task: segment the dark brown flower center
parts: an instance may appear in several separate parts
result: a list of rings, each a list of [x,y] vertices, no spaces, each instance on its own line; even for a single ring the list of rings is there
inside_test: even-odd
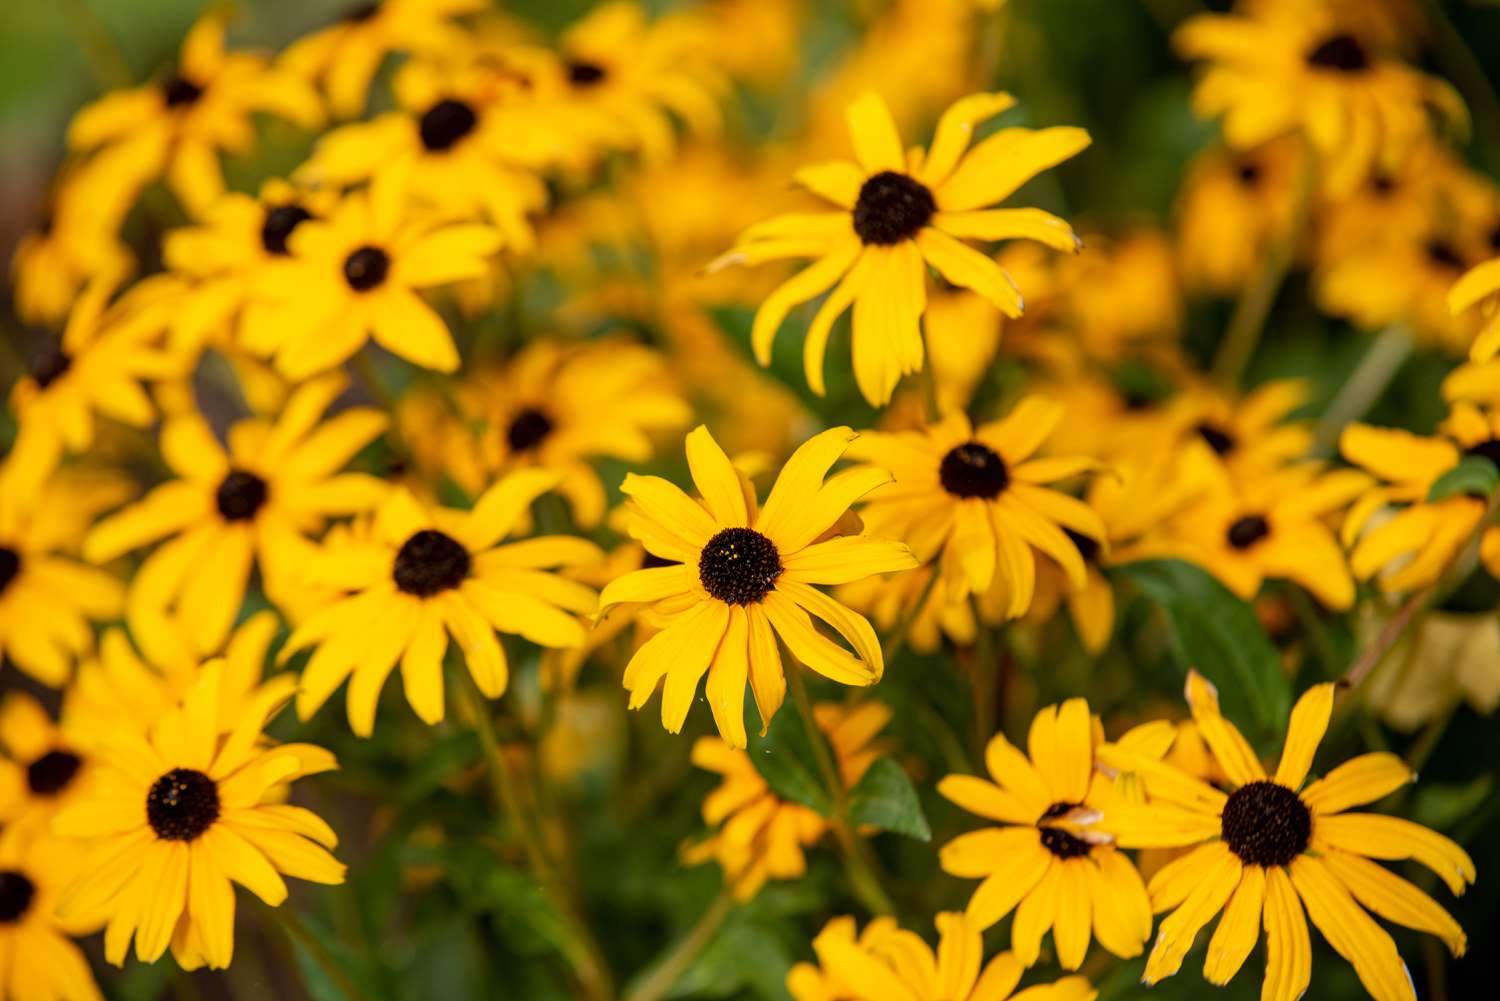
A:
[[[477,123],[477,115],[467,103],[453,99],[444,99],[431,106],[422,116],[419,123],[419,133],[422,144],[428,151],[437,152],[445,151],[472,132]]]
[[[516,413],[506,431],[507,444],[512,452],[525,452],[537,448],[554,429],[555,425],[549,415],[537,408],[527,407]]]
[[[1228,454],[1236,449],[1237,443],[1235,438],[1230,432],[1211,422],[1204,421],[1197,424],[1193,429],[1205,443],[1218,455],[1223,456]]]
[[[162,85],[163,98],[167,106],[172,108],[193,104],[202,96],[203,90],[199,85],[180,75],[172,75]]]
[[[63,351],[60,339],[49,337],[31,359],[30,371],[38,386],[44,389],[68,372],[72,363],[71,357]]]
[[[224,478],[217,489],[215,498],[218,511],[225,520],[233,522],[252,519],[268,499],[268,483],[258,475],[243,470],[233,469]]]
[[[957,497],[994,499],[1009,485],[1009,473],[1004,459],[991,448],[977,441],[968,441],[952,448],[942,459],[939,469],[940,483],[947,492]]]
[[[1428,242],[1425,249],[1429,261],[1435,266],[1454,271],[1466,270],[1467,264],[1451,243],[1441,239],[1436,239]]]
[[[13,549],[0,545],[0,596],[4,593],[21,571],[22,561],[20,554]]]
[[[1269,780],[1257,780],[1242,786],[1229,795],[1221,816],[1221,833],[1226,846],[1244,863],[1266,867],[1287,865],[1307,848],[1313,828],[1310,810],[1291,789]]]
[[[1254,186],[1261,180],[1262,170],[1259,164],[1248,160],[1241,160],[1238,165],[1236,172],[1240,183],[1246,186]]]
[[[1352,34],[1340,33],[1324,40],[1309,52],[1306,58],[1309,65],[1316,67],[1348,73],[1361,72],[1369,67],[1369,57],[1360,43]]]
[[[267,211],[261,231],[261,241],[266,252],[276,255],[288,255],[287,242],[292,233],[301,223],[313,218],[312,214],[300,205],[294,204],[286,204],[273,207]]]
[[[1039,821],[1041,844],[1055,856],[1062,859],[1076,858],[1088,855],[1092,846],[1087,842],[1058,827],[1041,825]],[[1079,804],[1060,802],[1051,805],[1042,816],[1041,821],[1051,820],[1062,816],[1079,807]]]
[[[567,62],[566,68],[568,79],[571,84],[578,87],[587,88],[595,86],[603,82],[608,75],[607,69],[596,63],[584,60],[576,60]]]
[[[863,183],[853,210],[853,228],[864,244],[890,246],[911,238],[929,221],[936,210],[935,198],[927,187],[907,174],[890,171],[884,171],[870,177]]]
[[[1488,231],[1487,242],[1490,249],[1496,252],[1500,252],[1500,224]]]
[[[77,755],[67,750],[53,749],[30,763],[27,768],[28,787],[33,794],[39,796],[54,796],[64,791],[74,779],[83,762]]]
[[[464,546],[443,532],[432,529],[424,529],[412,535],[399,549],[393,565],[393,578],[398,588],[406,593],[425,598],[458,587],[470,573],[471,556]]]
[[[1248,515],[1239,518],[1231,524],[1226,533],[1226,538],[1230,546],[1238,550],[1246,550],[1267,536],[1270,530],[1267,520],[1261,515]]]
[[[217,785],[208,775],[194,769],[176,768],[158,778],[148,791],[146,807],[148,822],[159,839],[192,842],[206,832],[220,816],[220,801]]]
[[[773,587],[783,570],[778,550],[769,538],[749,528],[735,527],[722,530],[712,537],[701,551],[699,565],[700,580],[704,588],[713,598],[730,604],[743,605],[760,602]]]
[[[18,870],[0,870],[0,924],[12,924],[19,921],[29,910],[35,895],[35,885],[27,876]]]
[[[383,249],[372,246],[362,246],[349,254],[345,261],[343,270],[347,284],[354,290],[360,292],[368,291],[380,285],[386,279],[390,265],[390,259]]]
[[[347,23],[361,23],[370,19],[378,12],[379,4],[371,2],[357,4],[348,8],[342,16],[342,20]]]

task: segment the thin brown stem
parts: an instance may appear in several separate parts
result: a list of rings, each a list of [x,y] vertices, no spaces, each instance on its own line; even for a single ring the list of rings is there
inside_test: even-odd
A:
[[[625,996],[625,1001],[658,1001],[666,997],[717,932],[733,909],[735,902],[731,888],[726,886],[694,925],[654,967],[646,977]]]

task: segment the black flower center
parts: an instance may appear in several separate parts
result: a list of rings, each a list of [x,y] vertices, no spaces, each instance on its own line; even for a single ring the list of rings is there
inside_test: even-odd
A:
[[[346,10],[342,16],[342,20],[347,23],[361,23],[370,19],[376,14],[379,8],[379,3],[363,3],[352,6]]]
[[[1259,515],[1246,515],[1236,520],[1227,530],[1226,537],[1229,544],[1237,550],[1246,550],[1267,536],[1270,530],[1267,520]]]
[[[582,60],[568,62],[566,68],[568,79],[571,84],[578,87],[586,88],[595,86],[603,82],[608,75],[608,71],[602,66],[593,62]]]
[[[1076,858],[1088,855],[1091,849],[1091,844],[1060,828],[1049,826],[1041,826],[1039,821],[1041,844],[1055,856],[1062,859]],[[1051,805],[1042,816],[1041,821],[1055,819],[1077,808],[1080,804],[1059,802]]]
[[[760,602],[773,587],[783,568],[777,548],[769,538],[749,528],[735,527],[722,530],[712,537],[702,550],[699,562],[700,579],[704,588],[713,598],[730,604],[743,605]]]
[[[1368,68],[1369,60],[1364,48],[1355,37],[1347,33],[1341,33],[1328,38],[1315,47],[1306,57],[1308,64],[1317,67],[1349,73],[1359,72]]]
[[[546,413],[536,408],[527,407],[517,412],[507,429],[506,435],[508,446],[512,452],[525,452],[537,448],[554,429],[555,425]]]
[[[1252,161],[1243,160],[1238,164],[1236,173],[1240,183],[1246,186],[1255,186],[1261,178],[1262,172],[1260,165]]]
[[[17,870],[0,870],[0,924],[11,924],[20,920],[28,911],[35,895],[35,886],[27,876]]]
[[[22,562],[20,554],[16,551],[8,547],[0,546],[0,595],[3,595],[13,581],[20,573]]]
[[[225,520],[233,522],[252,519],[268,499],[268,486],[265,480],[255,474],[234,468],[227,474],[218,487],[215,498],[218,511]]]
[[[1487,237],[1487,241],[1488,245],[1492,251],[1500,252],[1500,224],[1491,229]]]
[[[1076,547],[1085,562],[1095,562],[1099,555],[1101,547],[1099,541],[1068,528],[1062,529]]]
[[[1267,867],[1288,865],[1307,848],[1311,835],[1312,821],[1309,809],[1291,789],[1269,780],[1257,780],[1244,785],[1230,794],[1222,813],[1221,830],[1224,843],[1244,863]]]
[[[176,768],[158,778],[148,791],[146,807],[148,823],[161,840],[193,841],[207,831],[220,816],[220,800],[217,785],[208,775],[194,769]]]
[[[1210,422],[1200,422],[1193,429],[1207,445],[1218,455],[1223,456],[1228,454],[1236,448],[1237,444],[1236,440],[1230,432]]]
[[[853,226],[857,235],[867,245],[893,245],[913,237],[930,219],[936,209],[934,197],[927,187],[908,175],[891,171],[884,171],[870,177],[863,183],[853,210]]]
[[[261,231],[261,241],[266,252],[277,255],[288,255],[287,241],[297,226],[313,217],[311,213],[301,206],[296,204],[277,205],[267,211]]]
[[[431,106],[420,118],[419,133],[423,145],[428,151],[439,152],[447,150],[472,131],[477,123],[477,115],[467,103],[453,99],[444,99]]]
[[[1466,269],[1466,263],[1460,254],[1448,241],[1436,239],[1428,242],[1425,249],[1429,261],[1436,266],[1457,271]]]
[[[1382,197],[1389,195],[1397,188],[1397,180],[1388,174],[1380,173],[1374,176],[1371,181],[1371,189],[1378,195]]]
[[[963,498],[995,499],[1009,484],[1009,473],[1004,459],[992,449],[977,441],[969,441],[954,447],[943,457],[939,470],[939,478],[942,486],[950,494]]]
[[[1500,439],[1492,438],[1472,445],[1465,449],[1465,454],[1487,459],[1500,470]]]
[[[168,107],[178,107],[195,103],[202,95],[203,91],[202,87],[190,80],[180,75],[173,75],[163,83],[162,90],[164,101]]]
[[[61,377],[71,368],[72,358],[63,351],[60,339],[49,338],[39,350],[32,356],[30,368],[32,376],[39,387],[44,389]]]
[[[55,796],[67,788],[74,778],[83,762],[77,755],[65,750],[53,749],[30,763],[27,768],[27,779],[29,788],[34,795],[43,796]]]
[[[393,577],[398,588],[406,593],[425,598],[458,587],[469,574],[471,563],[470,554],[464,546],[443,532],[425,528],[408,538],[398,552],[393,565]]]
[[[360,292],[368,291],[380,285],[386,279],[391,261],[385,251],[380,248],[372,246],[362,246],[349,254],[345,261],[343,270],[346,281],[353,290]]]

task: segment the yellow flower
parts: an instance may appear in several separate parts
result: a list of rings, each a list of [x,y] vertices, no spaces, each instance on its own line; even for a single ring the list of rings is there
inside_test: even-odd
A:
[[[567,536],[544,536],[501,545],[500,541],[516,530],[534,499],[556,486],[558,476],[540,469],[512,472],[479,497],[472,511],[424,507],[404,488],[395,489],[375,512],[372,538],[325,551],[318,559],[313,575],[348,595],[303,620],[279,654],[282,661],[310,645],[317,648],[303,670],[296,701],[299,717],[309,718],[351,674],[347,704],[350,726],[360,737],[372,734],[380,690],[399,660],[406,697],[419,719],[434,725],[444,718],[443,661],[450,633],[458,644],[474,682],[487,698],[499,698],[508,687],[508,661],[495,632],[516,634],[547,648],[582,645],[586,632],[576,616],[593,613],[596,595],[590,588],[546,571],[599,559],[598,547],[586,540]]]
[[[7,828],[0,836],[0,954],[7,958],[0,976],[0,997],[29,1001],[34,998],[52,1001],[103,1001],[84,952],[68,937],[96,931],[97,922],[60,920],[55,911],[59,893],[77,867],[76,846],[62,839],[29,836],[22,828]]]
[[[1038,397],[1029,397],[1003,419],[973,428],[962,413],[954,414],[920,432],[868,433],[851,449],[854,457],[880,463],[894,474],[895,482],[873,494],[860,511],[869,532],[905,540],[920,561],[937,560],[950,600],[963,600],[971,593],[983,593],[994,585],[1002,590],[1001,615],[1015,619],[1030,607],[1035,583],[1035,551],[1049,556],[1063,568],[1072,586],[1082,587],[1087,574],[1079,550],[1065,529],[1094,540],[1103,539],[1104,528],[1096,512],[1078,500],[1045,485],[1094,469],[1095,460],[1077,457],[1033,457],[1062,417],[1061,407]]]
[[[268,792],[302,777],[338,767],[328,751],[309,744],[265,745],[261,731],[272,714],[287,702],[293,682],[285,676],[223,718],[219,686],[221,664],[210,661],[181,705],[153,726],[149,735],[117,733],[98,757],[101,774],[85,796],[55,817],[54,830],[61,837],[89,839],[88,854],[58,903],[63,920],[93,915],[106,916],[105,955],[111,963],[122,966],[133,936],[138,960],[154,963],[169,947],[183,969],[227,967],[232,959],[235,900],[231,881],[245,886],[270,906],[279,906],[288,896],[282,874],[325,884],[341,884],[346,869],[328,853],[338,840],[324,820],[305,808],[264,802]]]
[[[87,783],[92,764],[85,750],[62,731],[39,702],[25,693],[12,691],[0,703],[0,744],[7,755],[0,759],[0,821],[8,830],[23,830],[30,836],[45,834],[53,814],[74,800]]]
[[[1167,416],[1158,427],[1161,437],[1146,436],[1140,444],[1141,454],[1156,455],[1174,452],[1190,453],[1185,460],[1201,465],[1202,471],[1226,488],[1255,484],[1309,453],[1314,438],[1308,421],[1286,419],[1307,401],[1310,387],[1300,380],[1285,379],[1268,381],[1243,395],[1227,393],[1206,385],[1192,386],[1174,395],[1166,405]]]
[[[917,565],[906,545],[862,536],[836,536],[836,526],[854,500],[891,479],[889,473],[872,467],[825,476],[856,436],[847,428],[828,429],[800,446],[782,469],[763,507],[706,428],[700,426],[686,437],[688,463],[701,502],[662,478],[628,474],[621,488],[631,502],[630,532],[650,553],[674,564],[631,572],[610,583],[600,596],[600,612],[622,602],[648,603],[671,622],[636,652],[624,672],[632,709],[641,708],[664,679],[662,725],[672,733],[680,732],[702,677],[707,673],[706,696],[720,734],[731,747],[745,747],[744,690],[748,678],[765,729],[782,703],[786,685],[776,641],[779,636],[797,662],[841,684],[863,686],[879,681],[884,667],[879,643],[869,622],[813,586],[838,584]],[[853,654],[818,631],[808,613],[824,621],[850,644]]]
[[[938,650],[945,636],[957,646],[972,646],[977,636],[977,624],[972,605],[965,600],[953,601],[948,596],[946,585],[934,566],[928,565],[907,572],[881,577],[873,577],[843,585],[834,592],[838,599],[856,611],[869,616],[881,631],[894,630],[899,623],[906,622],[906,645],[918,653],[930,654]],[[996,619],[1004,620],[1003,611]]]
[[[450,373],[459,367],[460,357],[445,322],[418,294],[421,290],[483,275],[487,268],[486,259],[502,246],[501,233],[482,224],[444,225],[429,216],[412,215],[408,210],[405,171],[379,173],[369,188],[346,196],[327,219],[307,220],[289,237],[290,258],[264,280],[265,294],[273,304],[246,317],[241,330],[242,346],[257,356],[274,356],[277,367],[288,379],[300,380],[342,363],[361,348],[369,336],[391,352],[424,367]]]
[[[1444,81],[1421,73],[1380,49],[1378,39],[1367,36],[1363,9],[1343,13],[1324,2],[1263,4],[1241,15],[1204,14],[1189,19],[1177,30],[1174,40],[1184,56],[1210,62],[1193,91],[1193,110],[1203,118],[1221,117],[1225,139],[1235,149],[1249,149],[1291,131],[1304,134],[1317,154],[1326,192],[1335,196],[1347,194],[1378,169],[1395,165],[1431,135],[1429,107],[1458,123],[1467,121],[1462,101]]]
[[[286,69],[322,84],[332,113],[339,118],[353,118],[364,112],[370,85],[386,56],[392,53],[437,53],[462,44],[464,32],[452,23],[452,18],[487,8],[486,0],[375,0],[351,6],[338,22],[301,38],[286,49],[280,63]]]
[[[74,660],[92,648],[93,636],[88,622],[116,618],[124,606],[124,588],[112,575],[60,555],[76,546],[76,524],[68,505],[53,504],[51,488],[44,487],[33,503],[26,504],[9,489],[0,489],[0,651],[21,670],[53,688],[65,684]],[[6,481],[13,455],[0,470],[0,482]]]
[[[195,413],[171,419],[161,431],[161,450],[167,465],[178,478],[157,486],[138,502],[98,523],[86,539],[85,556],[98,563],[168,538],[144,560],[132,583],[128,612],[132,632],[144,644],[165,650],[181,638],[167,619],[173,614],[197,656],[218,650],[238,614],[254,566],[260,570],[268,596],[275,601],[280,589],[292,586],[315,547],[308,535],[320,532],[328,517],[370,509],[386,491],[383,483],[368,474],[338,472],[352,456],[386,429],[385,415],[369,408],[353,408],[319,423],[327,408],[348,384],[343,374],[335,373],[304,385],[292,396],[275,422],[256,417],[232,425],[226,451],[204,419]]]
[[[1193,847],[1154,876],[1148,889],[1156,912],[1175,911],[1162,922],[1144,974],[1148,986],[1177,972],[1201,929],[1222,909],[1223,915],[1208,945],[1204,976],[1217,986],[1227,983],[1243,965],[1265,925],[1268,964],[1261,996],[1268,1001],[1294,1001],[1305,993],[1310,977],[1311,951],[1304,911],[1335,951],[1352,963],[1363,985],[1379,1001],[1415,1001],[1411,978],[1390,937],[1364,909],[1404,926],[1438,935],[1457,956],[1465,951],[1466,937],[1452,917],[1422,890],[1370,860],[1416,860],[1434,871],[1458,895],[1476,877],[1473,862],[1459,846],[1439,834],[1399,818],[1345,811],[1380,799],[1415,778],[1400,758],[1385,752],[1358,756],[1304,786],[1333,709],[1335,685],[1319,684],[1306,691],[1292,710],[1286,742],[1275,774],[1269,776],[1245,739],[1219,712],[1216,690],[1194,671],[1186,687],[1193,718],[1232,790],[1226,793],[1161,761],[1107,745],[1097,749],[1098,760],[1110,767],[1139,773],[1149,802],[1108,806],[1101,821],[1123,847]]]
[[[1483,325],[1470,346],[1469,355],[1473,361],[1484,362],[1493,359],[1500,350],[1500,258],[1492,258],[1474,266],[1460,277],[1448,292],[1447,304],[1453,314],[1461,314],[1478,307]]]
[[[1088,133],[1076,128],[1004,129],[965,153],[975,125],[1011,107],[1015,101],[1007,94],[975,94],[958,101],[944,113],[929,151],[906,154],[886,103],[874,94],[866,94],[848,108],[848,122],[858,163],[844,160],[804,168],[796,174],[797,182],[838,207],[838,211],[787,214],[753,226],[710,269],[788,258],[816,258],[816,262],[776,289],[758,309],[752,332],[752,346],[761,365],[769,364],[773,340],[791,308],[836,286],[811,322],[804,347],[805,374],[814,393],[824,393],[823,362],[828,337],[836,318],[853,305],[853,362],[856,381],[867,400],[878,406],[888,402],[899,378],[922,368],[923,348],[919,323],[926,306],[927,264],[951,283],[980,293],[1010,317],[1022,313],[1021,292],[996,261],[962,242],[1028,238],[1071,253],[1080,245],[1068,223],[1039,209],[989,209],[1043,170],[1073,156],[1089,144]]]
[[[943,871],[964,878],[983,877],[966,910],[967,917],[979,930],[989,928],[1015,909],[1010,940],[1017,959],[1028,968],[1037,962],[1042,937],[1051,928],[1061,966],[1072,971],[1080,968],[1091,938],[1122,959],[1139,955],[1150,933],[1150,910],[1143,883],[1128,859],[1088,824],[1110,797],[1109,781],[1094,771],[1093,754],[1097,737],[1086,700],[1079,698],[1042,709],[1033,720],[1028,737],[1029,760],[1000,733],[991,738],[984,757],[991,779],[951,774],[938,784],[940,794],[967,810],[1003,824],[960,835],[939,851]]]
[[[802,877],[806,871],[805,849],[821,839],[829,826],[817,812],[796,803],[785,801],[773,793],[745,751],[733,747],[716,737],[700,737],[694,744],[690,755],[695,765],[723,776],[720,785],[705,797],[702,807],[703,822],[717,829],[710,837],[685,849],[684,860],[690,864],[716,860],[739,901],[752,899],[768,880],[790,880]],[[831,746],[844,788],[852,790],[881,751],[871,742],[890,720],[891,712],[883,703],[871,700],[850,708],[830,703],[814,705],[815,721]]]
[[[1468,454],[1493,460],[1500,452],[1500,411],[1482,410],[1469,402],[1456,403],[1436,437],[1423,437],[1404,430],[1380,428],[1356,423],[1346,427],[1340,437],[1340,450],[1346,459],[1372,473],[1377,480],[1350,508],[1342,526],[1343,543],[1351,549],[1350,565],[1357,579],[1376,579],[1384,592],[1401,592],[1423,587],[1438,579],[1479,524],[1485,510],[1484,500],[1460,493],[1438,501],[1427,501],[1433,483]],[[1490,527],[1483,532],[1480,554],[1488,568],[1500,571],[1500,530]],[[1371,526],[1376,515],[1395,505],[1403,505],[1391,517]]]
[[[787,987],[796,1001],[1009,1001],[1093,1001],[1097,993],[1083,977],[1071,976],[1050,984],[1039,984],[1014,992],[1024,972],[1023,964],[1011,953],[1000,953],[981,967],[984,950],[980,926],[962,914],[945,912],[935,918],[940,940],[935,951],[918,935],[898,927],[893,917],[874,918],[857,937],[853,917],[833,918],[812,942],[819,964],[798,963],[788,974]]]
[[[121,187],[141,185],[164,173],[170,186],[190,213],[203,209],[224,192],[225,185],[218,159],[218,152],[246,153],[252,148],[256,134],[250,116],[254,112],[268,113],[311,129],[322,123],[322,109],[316,93],[301,78],[271,67],[263,54],[226,52],[223,44],[228,11],[218,10],[202,16],[185,37],[175,70],[159,80],[139,87],[112,92],[76,113],[69,127],[68,142],[71,149],[85,151],[99,149],[120,162]]]
[[[1237,292],[1280,234],[1284,233],[1290,223],[1297,168],[1295,141],[1284,137],[1255,147],[1233,152],[1216,148],[1203,152],[1192,162],[1180,190],[1175,211],[1177,222],[1178,264],[1185,286],[1221,295]]]
[[[1332,512],[1341,509],[1370,486],[1370,477],[1355,470],[1323,471],[1320,463],[1310,462],[1288,467],[1232,490],[1212,490],[1176,518],[1168,547],[1203,567],[1243,600],[1252,601],[1266,578],[1292,580],[1332,610],[1346,610],[1356,594],[1350,569],[1334,532],[1325,521]]]

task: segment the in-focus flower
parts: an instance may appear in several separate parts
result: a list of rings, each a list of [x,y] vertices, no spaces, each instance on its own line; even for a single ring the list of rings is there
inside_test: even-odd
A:
[[[480,691],[491,700],[504,694],[509,678],[506,654],[495,632],[519,635],[546,648],[581,645],[586,632],[578,617],[595,611],[595,591],[548,571],[601,558],[597,545],[572,536],[542,536],[500,545],[522,523],[533,500],[556,486],[558,475],[540,470],[523,470],[505,477],[480,496],[471,511],[422,506],[405,488],[396,488],[375,512],[371,537],[326,549],[316,560],[311,575],[346,595],[301,621],[281,651],[281,661],[310,646],[317,646],[303,670],[297,697],[298,715],[306,719],[349,677],[347,707],[350,726],[360,737],[372,734],[380,691],[399,660],[406,699],[421,720],[434,725],[444,718],[443,662],[450,634],[462,650],[467,668]]]
[[[227,451],[204,419],[195,412],[168,420],[160,434],[163,459],[178,479],[159,485],[136,503],[98,523],[85,541],[85,556],[99,563],[164,539],[137,570],[130,591],[128,614],[132,631],[142,644],[162,651],[181,638],[175,627],[180,624],[194,652],[177,656],[183,660],[217,651],[225,640],[243,602],[253,568],[259,568],[267,594],[273,599],[296,582],[315,547],[309,536],[322,530],[328,517],[368,510],[385,494],[385,484],[365,473],[339,472],[353,456],[386,428],[386,416],[370,408],[352,408],[320,422],[321,416],[348,384],[342,373],[334,373],[299,387],[274,422],[255,417],[238,422],[230,428]]]
[[[1430,868],[1458,895],[1476,878],[1473,862],[1462,849],[1444,836],[1403,819],[1347,810],[1382,798],[1415,778],[1409,767],[1392,753],[1376,752],[1351,759],[1309,784],[1305,784],[1332,711],[1335,687],[1331,682],[1310,687],[1292,710],[1286,741],[1276,773],[1270,776],[1242,734],[1220,715],[1216,690],[1196,671],[1189,674],[1187,697],[1196,725],[1231,787],[1227,793],[1154,758],[1104,745],[1095,754],[1109,768],[1138,773],[1148,799],[1142,804],[1114,803],[1101,820],[1122,847],[1191,848],[1152,877],[1149,890],[1155,912],[1174,911],[1162,922],[1144,974],[1148,986],[1177,972],[1201,929],[1217,914],[1223,914],[1208,946],[1203,975],[1213,984],[1224,985],[1240,970],[1265,926],[1268,962],[1261,996],[1268,1001],[1296,1001],[1308,987],[1312,956],[1306,918],[1352,966],[1376,1001],[1414,1001],[1413,982],[1389,934],[1372,919],[1366,908],[1390,921],[1439,936],[1456,956],[1466,951],[1466,936],[1451,916],[1422,890],[1371,860],[1414,860]]]
[[[225,51],[224,40],[228,11],[216,10],[202,16],[185,37],[175,69],[160,79],[139,87],[112,92],[76,113],[68,130],[68,144],[74,151],[100,150],[118,164],[121,186],[131,191],[163,174],[183,205],[193,212],[203,209],[224,192],[225,184],[218,158],[220,152],[245,153],[256,140],[251,113],[267,113],[311,129],[322,123],[322,108],[316,92],[301,78],[271,66],[263,54]]]
[[[694,742],[691,754],[694,765],[722,775],[722,782],[705,797],[702,807],[703,821],[716,829],[712,835],[684,850],[684,858],[690,865],[713,860],[722,868],[725,880],[739,900],[751,900],[768,880],[790,880],[802,877],[806,871],[805,849],[816,843],[828,830],[827,821],[811,808],[781,799],[772,791],[745,751],[732,747],[717,737],[705,736]],[[892,716],[888,706],[871,699],[852,708],[830,703],[814,705],[814,716],[832,750],[840,778],[846,790],[854,787],[881,752],[873,742]]]
[[[873,494],[860,511],[868,532],[905,541],[920,561],[937,561],[952,602],[999,587],[1002,616],[1013,619],[1028,610],[1034,593],[1037,551],[1050,557],[1064,570],[1072,587],[1083,587],[1087,575],[1080,552],[1067,531],[1098,541],[1106,533],[1097,513],[1082,502],[1047,486],[1095,469],[1097,461],[1080,457],[1034,457],[1063,415],[1060,406],[1033,396],[1021,402],[1006,418],[975,427],[959,412],[920,432],[868,432],[851,448],[851,455],[892,470],[894,481]]]
[[[853,917],[833,918],[812,942],[819,964],[799,963],[788,973],[787,988],[797,1001],[1009,1001],[1091,1001],[1098,994],[1083,977],[1071,976],[1050,984],[1038,984],[1015,993],[1025,967],[1012,953],[1001,953],[984,964],[981,927],[963,914],[944,912],[935,917],[940,940],[935,951],[918,935],[900,928],[892,917],[874,918],[858,936]]]
[[[837,211],[786,214],[753,226],[710,269],[788,258],[816,258],[815,262],[775,290],[757,310],[751,340],[758,360],[769,365],[773,340],[791,308],[833,288],[811,322],[804,346],[805,374],[814,393],[824,393],[824,353],[835,319],[853,305],[853,373],[864,397],[876,406],[887,404],[900,377],[922,369],[923,349],[920,321],[926,308],[928,264],[950,283],[978,292],[1008,316],[1021,315],[1022,294],[1002,267],[963,240],[992,241],[1025,238],[1072,253],[1081,245],[1066,222],[1039,209],[986,209],[1006,198],[1035,175],[1075,155],[1089,144],[1088,134],[1080,128],[1003,129],[965,153],[974,127],[1015,104],[1008,94],[976,94],[959,100],[942,116],[930,149],[906,154],[886,103],[872,92],[851,104],[847,120],[858,162],[843,160],[805,168],[796,174],[797,182],[838,207]]]
[[[294,682],[285,676],[221,719],[220,664],[209,662],[181,705],[152,727],[149,735],[117,733],[98,756],[99,775],[87,794],[55,817],[53,830],[61,837],[90,839],[90,846],[78,873],[60,897],[58,913],[64,920],[95,915],[106,917],[105,956],[111,963],[122,966],[133,936],[138,960],[154,963],[169,947],[183,969],[228,967],[233,953],[235,901],[232,882],[244,885],[270,906],[280,906],[288,895],[282,874],[324,884],[341,884],[346,869],[329,853],[338,840],[326,822],[305,808],[266,801],[268,793],[301,777],[338,767],[330,752],[310,744],[266,744],[261,733],[268,719],[287,702]]]
[[[0,836],[0,954],[6,957],[0,973],[0,997],[17,1001],[103,1001],[83,950],[68,938],[97,930],[98,921],[61,921],[55,912],[59,894],[78,867],[77,846],[63,839],[36,836],[23,828],[8,827]]]
[[[942,847],[939,860],[945,872],[965,878],[983,877],[965,912],[976,929],[987,929],[1015,910],[1010,940],[1017,961],[1028,967],[1037,963],[1042,937],[1051,929],[1061,966],[1074,971],[1082,964],[1091,939],[1122,959],[1141,954],[1151,929],[1151,912],[1144,885],[1131,862],[1097,831],[1086,826],[1109,797],[1109,780],[1094,771],[1094,748],[1097,738],[1086,700],[1079,698],[1043,708],[1034,718],[1028,737],[1029,758],[997,733],[987,745],[985,759],[990,779],[952,774],[939,782],[939,793],[967,810],[1003,824],[961,835]]]
[[[826,475],[857,436],[848,428],[834,428],[813,437],[796,450],[779,474],[763,507],[706,428],[700,426],[686,437],[689,470],[702,500],[695,500],[664,478],[628,474],[621,489],[631,501],[629,531],[650,553],[672,564],[628,573],[606,586],[600,597],[600,611],[623,602],[647,603],[669,623],[633,655],[623,675],[632,708],[641,708],[663,681],[662,722],[667,731],[680,732],[701,680],[707,673],[706,696],[720,734],[731,747],[745,747],[744,689],[749,680],[764,729],[782,703],[786,687],[777,637],[799,663],[841,684],[863,686],[879,681],[884,666],[880,645],[868,621],[812,585],[839,585],[871,575],[912,568],[917,564],[905,544],[862,536],[837,535],[837,525],[852,502],[891,478],[889,472],[871,467]],[[822,620],[848,642],[854,653],[819,632],[810,615]]]

